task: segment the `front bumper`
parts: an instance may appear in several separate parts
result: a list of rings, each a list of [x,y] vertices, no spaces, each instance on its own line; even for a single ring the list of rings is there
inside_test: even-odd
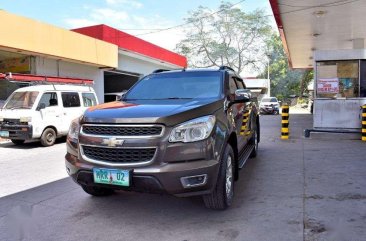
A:
[[[149,144],[157,147],[156,153],[151,161],[145,164],[118,166],[92,162],[84,159],[79,150],[80,146],[74,144],[68,140],[67,142],[68,152],[65,157],[65,162],[67,171],[74,181],[80,185],[101,186],[108,188],[142,192],[159,193],[165,193],[177,196],[190,196],[207,194],[211,192],[215,186],[219,169],[219,164],[220,154],[216,151],[214,138],[210,138],[204,141],[192,143],[169,143],[163,140]],[[105,168],[127,170],[131,170],[132,179],[129,187],[100,184],[94,183],[92,168]],[[206,179],[204,183],[200,185],[189,187],[184,187],[181,178],[194,176],[205,175]],[[146,145],[146,143],[135,141],[125,141],[126,147],[130,144],[134,146]]]
[[[0,124],[0,131],[5,131],[9,133],[9,136],[4,136],[2,137],[16,140],[28,140],[32,139],[32,125],[22,124],[14,125],[4,124]]]

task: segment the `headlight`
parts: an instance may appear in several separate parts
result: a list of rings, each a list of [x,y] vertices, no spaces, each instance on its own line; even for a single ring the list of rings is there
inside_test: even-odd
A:
[[[68,136],[69,139],[77,141],[78,140],[78,136],[80,127],[79,121],[80,123],[80,118],[77,118],[72,121],[69,129]]]
[[[25,122],[31,122],[32,121],[32,117],[20,117],[20,122],[24,123]]]
[[[211,133],[215,124],[215,116],[210,115],[210,116],[201,117],[196,119],[191,120],[187,122],[181,124],[173,129],[170,135],[169,140],[171,142],[193,142],[202,140],[207,138]]]

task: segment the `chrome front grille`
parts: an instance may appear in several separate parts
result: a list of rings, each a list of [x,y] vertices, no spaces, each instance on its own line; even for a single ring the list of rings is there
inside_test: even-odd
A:
[[[114,148],[100,147],[83,145],[81,146],[83,155],[89,159],[97,161],[113,163],[118,164],[125,164],[142,163],[147,162],[152,160],[156,152],[156,148]]]
[[[163,129],[164,129],[162,125],[111,125],[89,124],[84,124],[82,127],[81,133],[86,135],[95,136],[105,136],[126,137],[135,138],[144,137],[155,137],[163,135]]]

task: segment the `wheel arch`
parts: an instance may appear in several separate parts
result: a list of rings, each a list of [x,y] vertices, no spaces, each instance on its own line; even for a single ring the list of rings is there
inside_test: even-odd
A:
[[[49,125],[47,126],[43,129],[42,134],[46,129],[50,128],[54,130],[56,134],[57,137],[58,135],[58,131],[56,127],[52,125]]]

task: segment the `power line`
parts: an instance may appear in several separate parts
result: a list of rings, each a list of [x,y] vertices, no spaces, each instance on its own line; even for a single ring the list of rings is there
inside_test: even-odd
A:
[[[133,36],[140,36],[157,33],[160,32],[170,30],[172,29],[181,27],[195,22],[212,16],[219,13],[227,10],[247,0],[242,0],[238,2],[231,5],[230,8],[227,8],[219,10],[208,15],[203,17],[196,20],[188,21],[188,22],[177,25],[170,27],[162,29],[159,29],[155,31],[153,31],[146,33],[139,34]]]
[[[321,7],[334,7],[349,4],[360,1],[361,0],[338,0],[340,1],[336,1],[323,4],[307,6],[303,6],[297,5],[299,6],[277,3],[280,5],[291,7],[302,7],[301,9],[297,9],[284,12],[280,13],[280,15],[290,14],[291,13],[309,10],[309,9]],[[225,8],[227,9],[222,9],[212,13],[197,20],[188,21],[188,22],[162,29],[144,29],[147,30],[153,30],[153,31],[145,33],[134,35],[135,37],[146,35],[157,33],[185,26],[195,22],[209,17],[224,11],[228,10],[229,8]],[[269,17],[273,17],[273,14],[269,14],[267,15],[266,15],[254,17],[256,19]],[[230,6],[230,9],[231,8],[247,0],[242,0],[238,2]],[[120,29],[123,30],[144,30],[142,29]]]

